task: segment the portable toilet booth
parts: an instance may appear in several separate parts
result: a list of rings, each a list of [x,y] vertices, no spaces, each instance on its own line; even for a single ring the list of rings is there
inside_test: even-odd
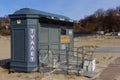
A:
[[[65,47],[69,47],[69,49],[72,49],[73,47],[73,22],[70,18],[60,15],[53,14],[41,11],[28,8],[24,8],[15,12],[14,14],[10,15],[9,14],[11,25],[11,56],[10,71],[23,71],[27,72],[32,71],[37,71],[39,67],[40,63],[39,60],[39,56],[42,56],[38,54],[42,53],[40,51],[40,50],[45,49],[50,52],[50,49],[54,49],[59,50],[67,48]]]

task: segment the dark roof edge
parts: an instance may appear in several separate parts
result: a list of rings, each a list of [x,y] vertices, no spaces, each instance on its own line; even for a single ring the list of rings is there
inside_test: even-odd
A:
[[[13,15],[28,14],[39,15],[53,18],[58,18],[62,20],[64,19],[67,20],[72,20],[70,18],[62,15],[55,14],[42,11],[28,8],[23,8],[15,12],[14,13]]]

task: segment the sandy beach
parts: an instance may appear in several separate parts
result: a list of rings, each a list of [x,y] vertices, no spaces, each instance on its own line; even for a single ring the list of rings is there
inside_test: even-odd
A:
[[[119,49],[120,49],[120,37],[116,36],[89,36],[87,37],[79,37],[74,39],[74,47],[81,47],[79,46],[87,47],[85,46],[89,47],[89,50],[92,46],[93,47],[95,48],[93,49],[97,51],[94,51],[93,58],[97,59],[96,60],[96,70],[94,71],[101,73],[107,68],[109,64],[113,62],[116,58],[120,57],[120,53],[119,50],[117,51],[115,50]],[[82,76],[71,75],[63,74],[42,74],[37,72],[29,73],[16,72],[14,73],[8,74],[8,69],[6,69],[1,66],[0,67],[0,78],[1,78],[0,80],[92,80],[93,78],[89,78]],[[10,37],[8,36],[6,37],[0,36],[0,60],[10,59]],[[98,75],[95,79],[94,77],[94,80],[96,79],[97,80],[97,78],[98,77],[99,77]],[[100,77],[103,75],[100,74]],[[107,51],[102,50],[104,49],[106,50]],[[119,76],[115,76],[118,77],[120,76],[118,73]],[[111,50],[109,51],[109,48]],[[115,79],[118,80],[120,79]],[[108,50],[107,50],[105,49],[108,49]]]

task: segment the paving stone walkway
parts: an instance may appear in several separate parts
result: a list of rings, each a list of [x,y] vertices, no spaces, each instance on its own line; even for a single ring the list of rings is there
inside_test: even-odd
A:
[[[118,57],[118,58],[113,61],[113,62],[109,64],[107,68],[102,72],[100,76],[96,79],[94,80],[120,80],[120,57]]]

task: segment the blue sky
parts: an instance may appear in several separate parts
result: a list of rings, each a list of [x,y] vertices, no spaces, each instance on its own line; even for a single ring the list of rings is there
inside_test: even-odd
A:
[[[48,12],[58,14],[64,15],[70,17],[71,19],[78,20],[84,18],[84,17],[94,13],[97,9],[104,8],[102,9],[106,10],[110,8],[117,8],[115,7],[120,6],[120,0],[0,0],[0,15],[1,17],[7,15],[14,13],[15,11],[20,9],[23,8],[31,8],[39,10]]]

